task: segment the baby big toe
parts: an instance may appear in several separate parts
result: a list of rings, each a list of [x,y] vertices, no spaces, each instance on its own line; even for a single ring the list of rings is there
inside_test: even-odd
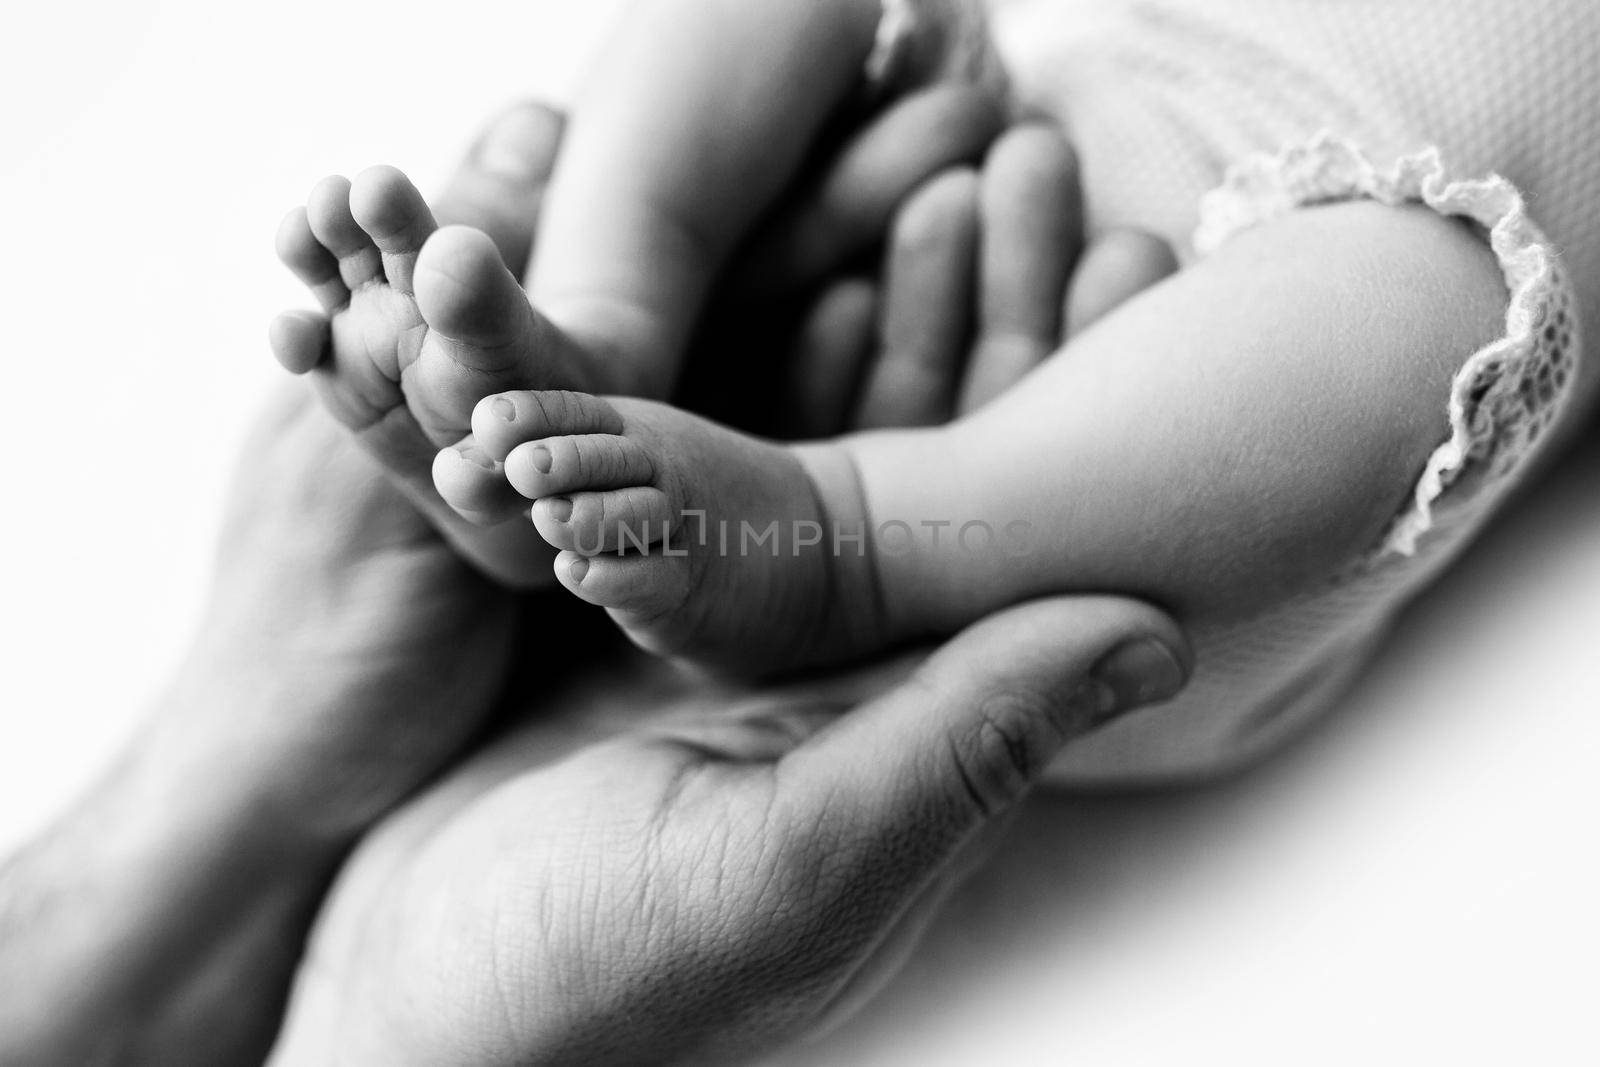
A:
[[[506,480],[498,465],[468,438],[457,445],[442,449],[436,454],[432,469],[434,486],[443,500],[462,518],[479,525],[495,525],[528,510],[528,501],[519,495]]]
[[[556,390],[548,391],[523,390],[507,392],[482,398],[476,405],[471,420],[474,437],[489,455],[502,462],[521,444],[559,436],[598,434],[621,435],[625,429],[622,417],[610,403],[591,394]]]
[[[493,241],[481,231],[460,225],[441,228],[427,240],[416,262],[414,286],[418,307],[445,355],[472,378],[479,397],[496,390],[561,387],[604,391],[616,375],[532,307],[520,283],[505,266]]]
[[[514,368],[515,358],[534,343],[533,311],[519,283],[505,266],[492,240],[479,230],[462,226],[448,226],[435,231],[423,246],[415,267],[416,298],[430,328],[463,348],[457,358],[478,370],[494,373]],[[532,384],[521,380],[497,388]]]

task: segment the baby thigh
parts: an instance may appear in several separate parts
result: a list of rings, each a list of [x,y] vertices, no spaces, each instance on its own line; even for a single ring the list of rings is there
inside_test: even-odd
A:
[[[1470,355],[1500,334],[1507,294],[1492,254],[1468,229],[1423,209],[1353,202],[1299,211],[1240,235],[1216,253],[1144,293],[1074,340],[999,400],[941,434],[936,450],[894,435],[863,441],[858,463],[874,518],[961,517],[1027,533],[1010,551],[977,552],[948,540],[941,550],[883,556],[883,584],[891,611],[935,628],[955,626],[1002,605],[1055,591],[1114,590],[1146,596],[1191,622],[1216,623],[1253,616],[1322,583],[1375,547],[1406,504],[1428,456],[1450,435],[1445,413],[1452,378]]]

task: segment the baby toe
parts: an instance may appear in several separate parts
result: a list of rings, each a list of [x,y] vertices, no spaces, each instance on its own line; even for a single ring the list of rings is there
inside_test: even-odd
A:
[[[338,259],[314,234],[309,223],[307,209],[298,205],[284,217],[277,231],[275,244],[278,258],[314,295],[324,310],[330,313],[344,306],[349,301],[349,291],[341,277]]]
[[[505,459],[505,474],[511,485],[526,498],[533,499],[583,490],[605,490],[652,484],[655,479],[655,464],[650,454],[631,438],[609,434],[587,434],[544,439],[517,446]]]
[[[587,602],[612,610],[633,638],[644,646],[650,647],[632,627],[664,616],[680,607],[688,598],[692,585],[687,559],[675,556],[647,555],[587,557],[574,552],[564,551],[557,557],[554,569],[557,579],[566,589]]]
[[[460,516],[478,525],[495,525],[528,510],[528,502],[514,491],[504,477],[498,465],[469,439],[457,445],[440,450],[435,456],[432,471],[434,485],[443,500]]]
[[[326,317],[318,313],[305,311],[291,311],[278,315],[269,328],[269,343],[275,357],[284,368],[294,374],[304,374],[321,363],[330,338],[329,322]]]
[[[471,420],[474,437],[489,455],[503,462],[515,448],[525,443],[564,435],[621,434],[624,428],[622,417],[610,403],[587,393],[552,390],[540,391],[524,390],[501,393],[483,398],[475,407]]]
[[[646,551],[653,545],[670,542],[677,525],[668,495],[650,486],[635,486],[605,492],[585,492],[539,499],[532,508],[532,516],[536,530],[553,547],[589,556],[609,552]]]
[[[352,216],[381,252],[386,280],[397,289],[408,294],[412,291],[415,260],[427,238],[437,229],[432,213],[418,190],[402,172],[391,166],[376,166],[361,172],[352,183],[349,200]]]
[[[350,206],[351,184],[347,178],[335,175],[323,179],[312,190],[307,202],[307,220],[312,233],[338,260],[340,273],[346,286],[353,289],[383,279],[382,260],[378,249],[364,229],[355,221]]]

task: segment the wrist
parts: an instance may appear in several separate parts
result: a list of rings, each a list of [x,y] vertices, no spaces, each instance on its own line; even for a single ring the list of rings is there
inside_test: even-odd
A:
[[[300,947],[340,854],[324,843],[307,848],[304,837],[253,814],[248,790],[174,751],[166,706],[96,787],[0,872],[0,1033],[0,1062],[63,1064],[125,1060],[174,1064],[258,1062],[274,1036]]]
[[[306,676],[312,672],[289,656],[253,656],[200,641],[177,670],[127,751],[122,792],[128,794],[128,819],[149,822],[138,831],[141,838],[207,845],[235,861],[256,852],[281,854],[294,865],[322,872],[357,839],[372,818],[344,812],[332,798],[316,795],[321,768],[313,765],[316,737],[301,738],[296,726],[324,710],[331,717],[338,709],[313,706],[318,694]]]

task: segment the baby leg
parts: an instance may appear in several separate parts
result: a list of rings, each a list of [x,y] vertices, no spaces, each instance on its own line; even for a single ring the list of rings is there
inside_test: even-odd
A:
[[[939,435],[879,434],[849,442],[875,525],[899,521],[922,533],[915,550],[877,555],[890,629],[945,631],[1018,599],[1059,591],[1113,589],[1151,598],[1190,620],[1222,621],[1251,615],[1326,580],[1376,546],[1404,506],[1430,453],[1449,436],[1445,403],[1453,376],[1469,355],[1500,334],[1507,296],[1494,257],[1465,226],[1420,209],[1357,202],[1304,210],[1241,235],[1211,256],[1136,298],[1074,341],[1003,397]],[[963,547],[949,535],[970,521],[1013,532],[1008,551],[981,551],[977,528]],[[953,523],[937,545],[920,523]]]
[[[1308,210],[1239,237],[1220,252],[1132,300],[988,407],[944,428],[862,434],[791,450],[745,437],[660,404],[562,394],[507,394],[481,403],[473,420],[478,439],[534,507],[539,532],[562,551],[557,577],[572,591],[607,608],[645,647],[752,674],[865,655],[907,638],[955,630],[1003,606],[1050,593],[1105,590],[1142,594],[1193,622],[1213,624],[1257,613],[1327,580],[1377,544],[1431,452],[1447,434],[1441,399],[1462,360],[1496,335],[1506,293],[1491,256],[1467,230],[1427,212],[1359,203]]]

